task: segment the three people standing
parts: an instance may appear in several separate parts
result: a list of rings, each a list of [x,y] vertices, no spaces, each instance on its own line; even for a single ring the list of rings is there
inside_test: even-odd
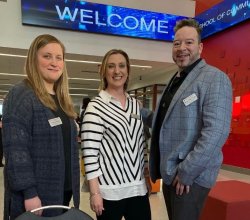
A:
[[[90,205],[99,220],[118,220],[124,216],[126,220],[151,220],[151,214],[147,186],[149,182],[148,165],[142,118],[147,125],[152,125],[152,136],[150,152],[150,173],[152,181],[163,178],[163,192],[170,220],[180,220],[187,219],[198,220],[206,198],[217,177],[222,161],[222,147],[227,138],[230,129],[232,100],[232,90],[230,81],[224,73],[216,68],[207,64],[201,57],[203,46],[201,39],[201,31],[197,22],[192,19],[183,19],[176,25],[172,53],[173,59],[179,68],[164,91],[151,121],[153,113],[145,109],[140,109],[139,103],[126,93],[130,71],[130,61],[125,51],[113,49],[105,54],[100,70],[101,84],[99,95],[88,104],[82,124],[82,147],[86,172],[90,188]],[[50,35],[41,35],[34,40],[30,47],[25,67],[27,78],[21,83],[13,87],[4,101],[3,118],[3,141],[5,156],[5,219],[14,219],[23,212],[46,205],[68,205],[73,194],[75,208],[79,206],[79,162],[77,144],[77,133],[74,119],[75,115],[69,95],[67,73],[64,60],[65,48],[59,40]],[[45,216],[55,216],[61,212],[52,210],[37,214]]]

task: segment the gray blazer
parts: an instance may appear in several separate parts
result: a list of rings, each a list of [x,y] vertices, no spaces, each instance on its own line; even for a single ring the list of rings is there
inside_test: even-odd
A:
[[[222,151],[222,147],[228,136],[230,128],[232,105],[232,89],[230,80],[223,72],[216,68],[209,65],[202,59],[188,75],[173,97],[161,127],[159,137],[159,148],[156,144],[154,137],[154,131],[157,125],[155,121],[159,106],[158,104],[154,115],[151,146],[150,153],[150,172],[153,182],[157,179],[162,178],[165,184],[171,184],[177,173],[182,183],[186,185],[192,185],[194,182],[204,187],[211,188],[215,183],[223,158]],[[145,117],[147,112],[142,111],[142,115]]]

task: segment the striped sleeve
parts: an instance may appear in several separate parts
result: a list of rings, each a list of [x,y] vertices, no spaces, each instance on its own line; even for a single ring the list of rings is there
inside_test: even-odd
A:
[[[149,138],[145,136],[149,133],[149,127],[143,123],[143,136],[144,134],[143,140],[143,144],[144,160],[144,168],[145,172],[148,172],[149,166],[149,161],[148,152],[148,148],[147,150],[148,144],[145,142],[147,142]],[[142,115],[140,111],[140,107],[139,102],[135,99],[133,97],[133,99],[135,102],[136,103],[137,113],[140,114],[140,120],[143,121],[143,119]]]
[[[98,161],[101,142],[101,140],[103,136],[104,127],[103,122],[100,117],[97,113],[95,108],[92,103],[93,102],[90,102],[86,110],[83,120],[81,138],[81,146],[85,168],[85,172],[88,180],[91,179],[95,178],[103,174],[102,173],[102,172]]]

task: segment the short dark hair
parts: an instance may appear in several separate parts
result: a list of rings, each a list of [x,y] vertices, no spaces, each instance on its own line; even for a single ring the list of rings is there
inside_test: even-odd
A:
[[[198,41],[201,42],[201,35],[202,29],[199,25],[199,24],[195,19],[189,18],[188,19],[184,19],[177,22],[175,28],[174,26],[174,30],[175,34],[180,28],[181,30],[181,28],[186,26],[195,28],[197,32],[198,36]]]

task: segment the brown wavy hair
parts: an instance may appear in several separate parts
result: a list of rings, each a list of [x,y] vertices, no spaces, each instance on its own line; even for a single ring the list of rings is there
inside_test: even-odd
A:
[[[28,51],[27,58],[25,63],[24,70],[27,75],[27,81],[34,91],[36,95],[42,103],[44,105],[54,111],[58,108],[57,107],[52,97],[47,91],[43,82],[43,78],[39,72],[38,65],[38,50],[48,44],[52,43],[56,43],[60,45],[62,49],[63,53],[63,61],[65,58],[65,48],[61,41],[57,39],[57,38],[53,36],[48,34],[43,34],[45,35],[40,35],[33,40]],[[62,74],[59,79],[55,82],[54,87],[55,92],[60,106],[67,115],[72,118],[76,118],[76,114],[74,110],[73,105],[71,98],[69,94],[68,81],[68,77],[65,60],[64,62],[64,66]]]

